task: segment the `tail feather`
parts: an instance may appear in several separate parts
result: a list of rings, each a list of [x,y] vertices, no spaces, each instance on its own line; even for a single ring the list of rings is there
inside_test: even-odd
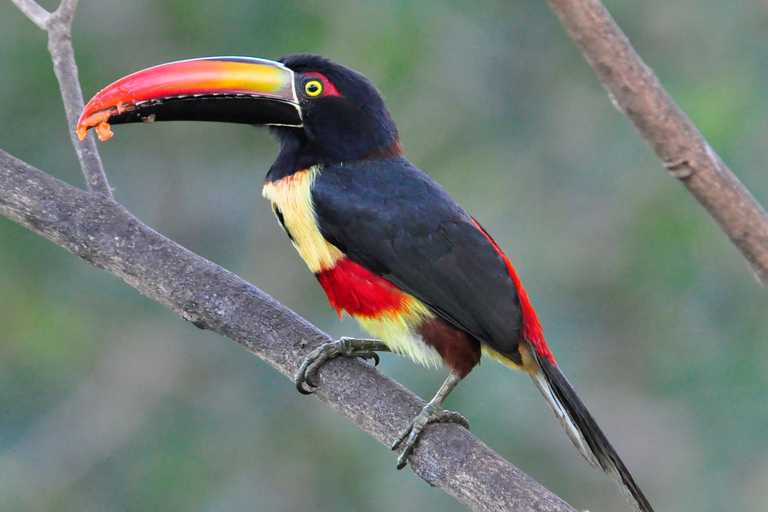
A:
[[[535,356],[541,372],[531,373],[533,381],[549,403],[570,438],[589,463],[602,469],[616,481],[629,501],[641,512],[654,512],[651,506],[635,482],[628,470],[566,378],[556,365],[546,358]]]

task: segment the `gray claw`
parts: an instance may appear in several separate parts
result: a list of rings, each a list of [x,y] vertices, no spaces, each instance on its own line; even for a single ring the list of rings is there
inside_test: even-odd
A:
[[[317,373],[318,369],[330,359],[343,354],[337,342],[330,342],[319,346],[309,354],[303,361],[294,378],[296,385],[298,391],[303,394],[312,394],[315,388],[317,387],[316,382]]]
[[[397,459],[397,469],[401,470],[407,465],[409,456],[411,455],[421,433],[426,426],[431,423],[446,423],[444,422],[456,423],[468,429],[469,429],[469,422],[462,416],[459,413],[442,410],[429,402],[414,419],[409,426],[393,444],[391,448],[393,451],[404,445],[404,449]]]
[[[312,394],[317,386],[317,375],[320,368],[329,360],[339,356],[354,357],[360,357],[367,360],[372,359],[377,366],[379,362],[379,357],[375,350],[388,350],[384,344],[377,340],[359,339],[343,337],[337,341],[326,343],[321,345],[307,355],[297,372],[294,378],[297,390],[303,394]]]

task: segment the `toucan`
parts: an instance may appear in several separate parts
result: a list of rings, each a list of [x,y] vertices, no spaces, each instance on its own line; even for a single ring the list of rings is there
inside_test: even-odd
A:
[[[377,350],[402,354],[426,366],[447,366],[449,377],[391,448],[402,448],[397,469],[404,468],[422,430],[433,421],[450,421],[468,425],[460,415],[442,410],[442,404],[451,391],[479,363],[482,354],[529,375],[586,461],[611,475],[638,511],[652,512],[651,505],[555,361],[531,302],[512,264],[488,232],[439,185],[405,158],[394,122],[378,89],[365,76],[321,56],[298,54],[274,61],[247,57],[211,57],[161,64],[124,77],[98,92],[86,106],[76,127],[81,140],[92,127],[103,141],[111,136],[110,124],[180,120],[217,121],[267,126],[280,143],[278,157],[267,173],[263,194],[271,203],[276,218],[338,312],[353,316],[373,339],[344,338],[318,347],[303,361],[295,378],[298,390],[309,394],[318,384],[318,368],[337,355],[378,359]]]

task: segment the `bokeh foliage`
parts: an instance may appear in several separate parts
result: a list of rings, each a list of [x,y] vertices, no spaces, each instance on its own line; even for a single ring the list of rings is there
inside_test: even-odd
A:
[[[81,0],[73,38],[86,96],[127,73],[162,62],[206,55],[240,54],[274,58],[294,52],[322,53],[368,75],[386,95],[409,158],[440,182],[491,231],[516,265],[542,318],[553,352],[659,511],[768,510],[768,299],[736,251],[682,187],[669,177],[610,102],[543,0],[380,2]],[[231,342],[198,330],[122,283],[0,217],[0,511],[287,510],[317,511],[464,510],[463,506],[406,472],[394,471],[395,455],[320,405],[297,394],[290,382]],[[319,288],[277,226],[259,189],[277,148],[265,132],[251,127],[181,123],[118,127],[116,138],[99,146],[117,199],[158,231],[248,279],[334,336],[359,332],[353,322],[336,320]],[[606,4],[640,52],[713,145],[759,199],[768,203],[766,127],[768,120],[768,3],[753,1],[612,1]],[[447,404],[470,418],[477,436],[581,510],[629,510],[608,478],[584,464],[526,377],[489,362],[474,372]],[[7,1],[0,4],[0,148],[70,183],[82,185],[42,33]],[[424,397],[431,396],[445,375],[387,355],[381,368]]]

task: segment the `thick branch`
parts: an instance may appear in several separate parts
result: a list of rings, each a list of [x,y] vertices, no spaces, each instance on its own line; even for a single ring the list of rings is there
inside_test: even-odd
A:
[[[122,279],[145,295],[171,309],[200,328],[208,329],[232,339],[288,376],[292,376],[304,355],[329,338],[303,319],[242,279],[178,245],[144,225],[120,205],[99,194],[85,192],[60,181],[0,151],[0,213],[100,268]],[[572,508],[491,450],[464,429],[454,424],[439,424],[426,430],[411,461],[413,471],[431,485],[441,488],[476,511],[575,512]],[[366,363],[346,359],[329,362],[320,372],[320,387],[315,396],[384,444],[390,445],[424,405],[423,401]]]
[[[690,120],[673,101],[651,69],[643,62],[621,30],[599,0],[547,0],[549,4],[581,51],[607,90],[617,108],[626,115],[668,170],[686,186],[689,191],[713,218],[745,257],[762,283],[768,286],[768,214],[736,177],[715,152]]]
[[[48,34],[48,50],[51,55],[55,72],[61,92],[67,118],[68,131],[79,160],[89,190],[99,193],[112,199],[112,194],[96,147],[95,136],[90,133],[83,141],[79,140],[76,134],[77,121],[84,104],[71,38],[71,26],[78,0],[63,0],[57,10],[51,14],[32,0],[13,0],[19,9]]]

